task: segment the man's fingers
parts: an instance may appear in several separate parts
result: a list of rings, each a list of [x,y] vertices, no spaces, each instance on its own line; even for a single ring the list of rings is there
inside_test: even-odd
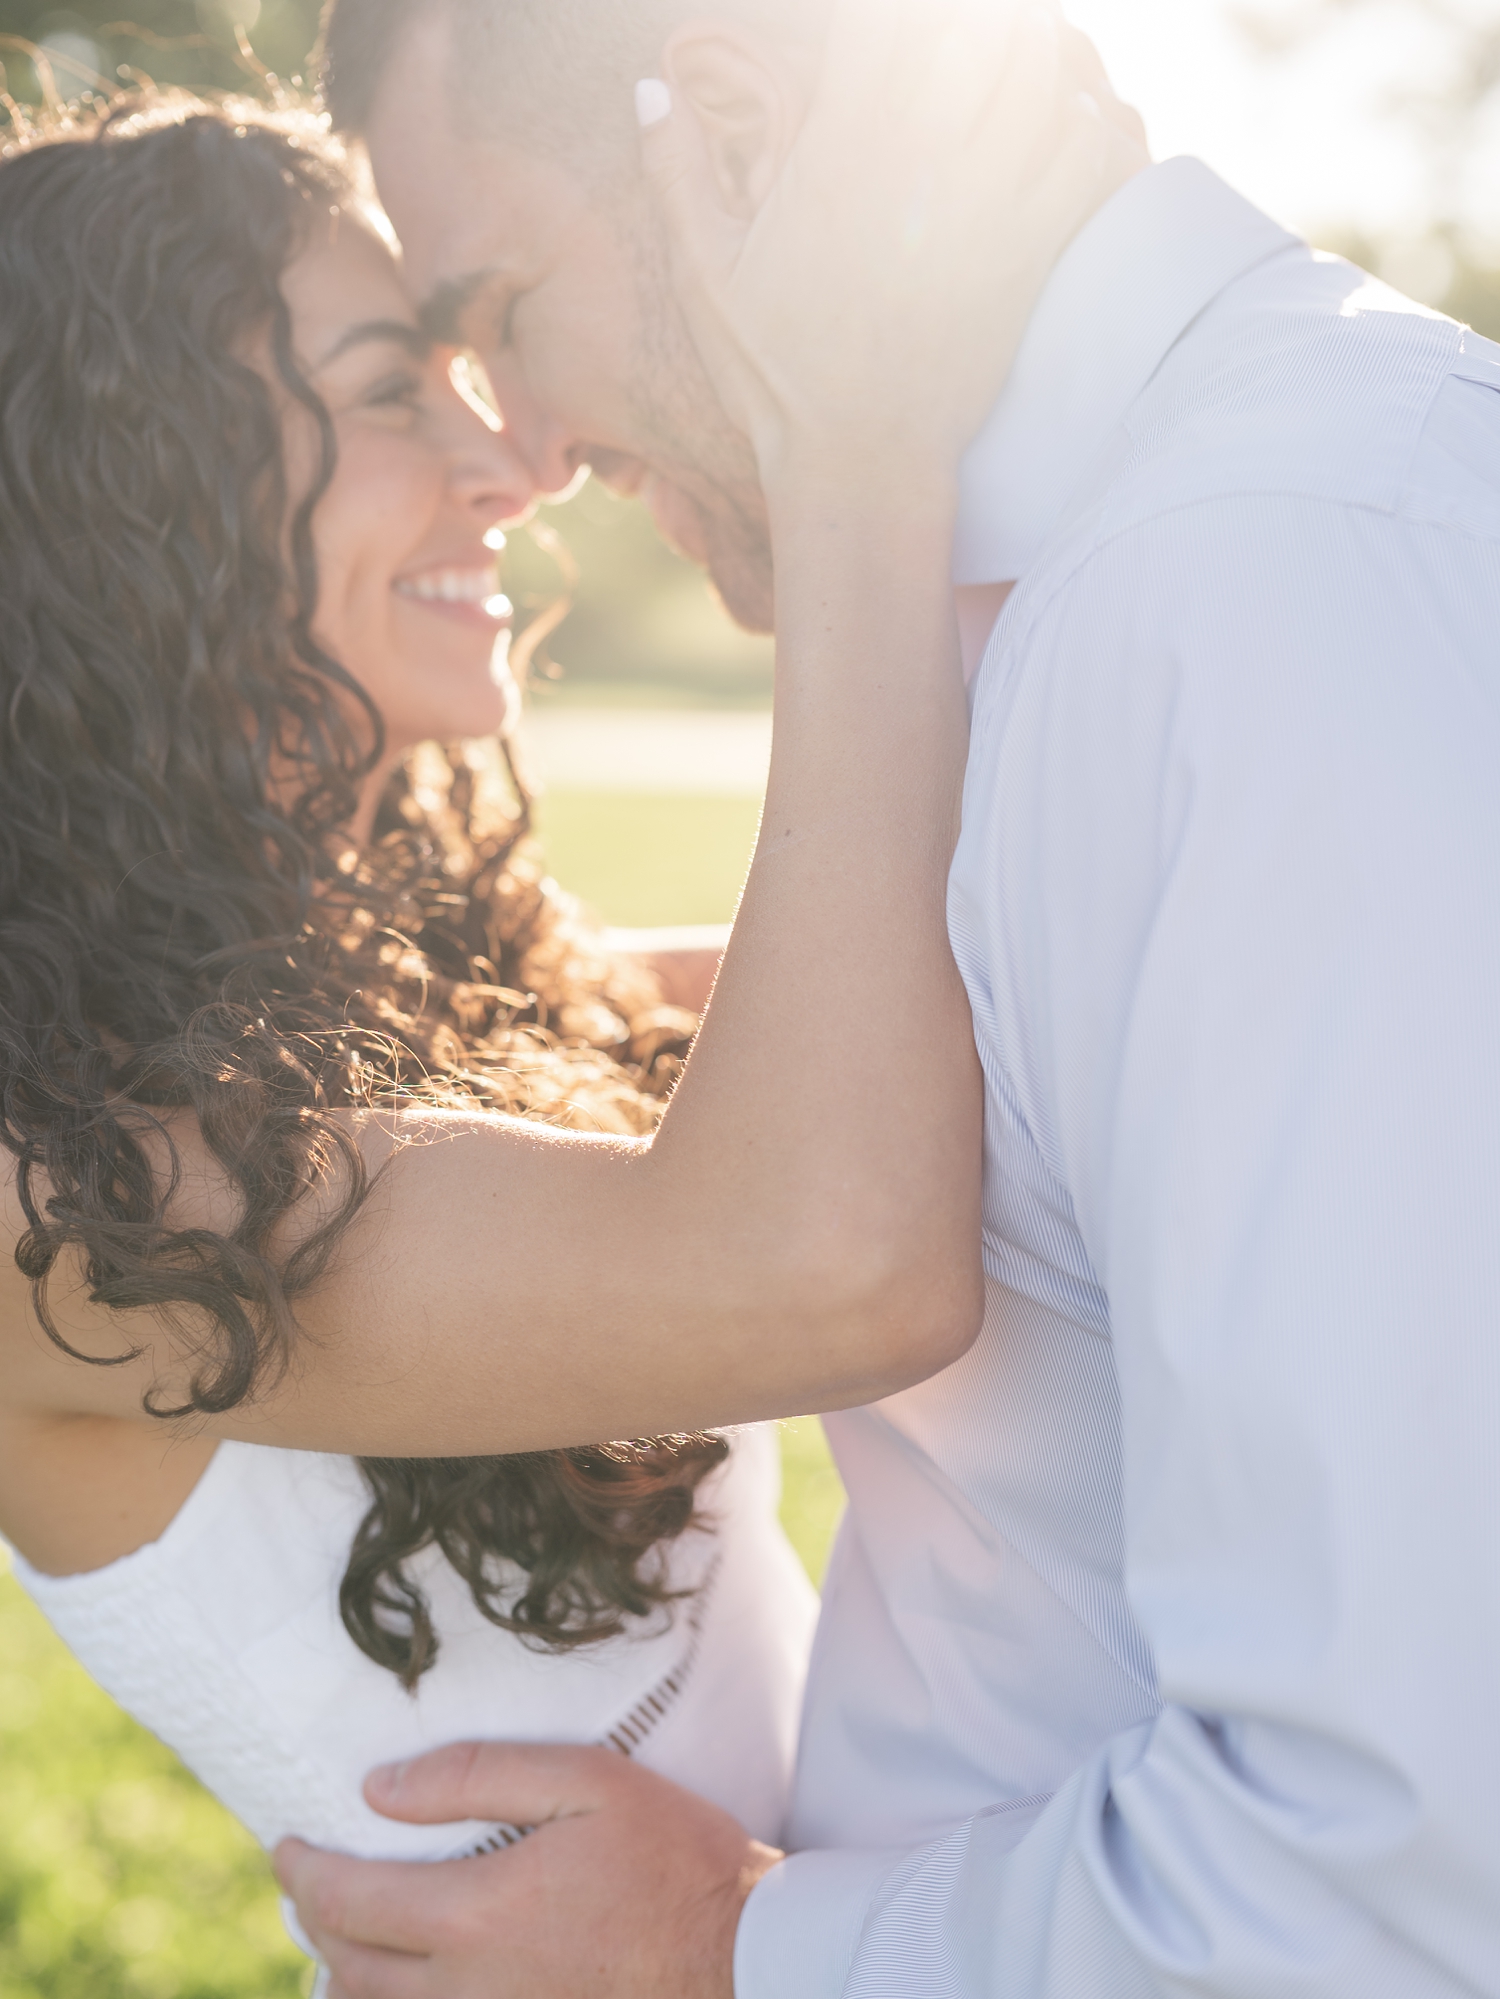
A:
[[[1139,111],[1119,98],[1094,43],[1080,30],[1069,26],[1067,31],[1069,67],[1078,85],[1092,95],[1109,121],[1122,131],[1133,145],[1145,152],[1149,145],[1147,129]]]
[[[517,1826],[532,1826],[598,1809],[607,1796],[621,1759],[606,1749],[471,1742],[451,1745],[410,1761],[375,1769],[365,1783],[365,1796],[372,1807],[387,1817],[415,1823],[441,1823],[476,1819]]]
[[[469,1883],[461,1877],[477,1862],[407,1863],[361,1860],[315,1848],[296,1840],[285,1840],[276,1849],[272,1861],[282,1889],[295,1904],[302,1927],[321,1951],[334,1941],[424,1957],[442,1948],[467,1906]]]
[[[1101,196],[1128,176],[1136,162],[1124,136],[1104,119],[1091,99],[1076,99],[1065,111],[1064,141],[1026,197],[1029,211],[1044,235],[1066,243],[1097,209]]]
[[[1013,181],[1028,179],[1060,142],[1063,128],[1065,59],[1064,29],[1050,10],[1025,9],[1015,21],[1003,64],[994,73],[994,86],[978,133],[983,157]]]
[[[924,76],[915,98],[923,129],[952,148],[961,147],[985,121],[997,90],[1001,88],[1010,70],[1018,33],[1028,18],[1039,15],[1036,6],[996,0],[961,0],[949,9],[945,24],[932,23],[924,33],[928,46],[913,55],[905,88],[912,91],[915,77]],[[1049,7],[1039,18],[1050,26],[1053,18]]]
[[[904,32],[909,30],[915,6],[933,4],[933,0],[834,0],[824,47],[819,94],[822,103],[831,104],[835,97],[866,104],[871,93],[883,89],[892,57]]]

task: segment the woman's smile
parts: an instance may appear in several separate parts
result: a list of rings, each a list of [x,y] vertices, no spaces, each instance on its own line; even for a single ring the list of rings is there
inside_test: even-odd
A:
[[[421,605],[425,609],[495,633],[510,624],[514,610],[508,598],[500,591],[493,557],[480,564],[437,563],[397,577],[392,587],[398,596]]]

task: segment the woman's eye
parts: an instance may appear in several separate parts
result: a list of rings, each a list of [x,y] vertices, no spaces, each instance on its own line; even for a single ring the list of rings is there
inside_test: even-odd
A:
[[[404,374],[387,378],[373,385],[363,399],[368,407],[415,409],[420,402],[424,385],[421,378],[413,374]]]

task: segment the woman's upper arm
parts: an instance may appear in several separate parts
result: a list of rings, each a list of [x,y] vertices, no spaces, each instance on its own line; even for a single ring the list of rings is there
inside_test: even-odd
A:
[[[595,1139],[485,1118],[434,1119],[388,1153],[327,1277],[297,1305],[304,1335],[284,1382],[267,1397],[216,1424],[227,1435],[365,1455],[467,1455],[529,1450],[766,1418],[875,1399],[955,1358],[969,1335],[940,1350],[924,1332],[923,1313],[904,1325],[879,1308],[880,1274],[862,1269],[856,1249],[838,1269],[843,1246],[757,1203],[734,1201],[737,1161],[724,1156],[710,1176],[657,1142]]]
[[[741,1164],[726,1147],[708,1173],[685,1147],[573,1134],[488,1115],[416,1115],[357,1121],[372,1186],[321,1280],[294,1302],[298,1329],[284,1370],[236,1410],[191,1421],[207,1435],[363,1456],[486,1455],[728,1423],[872,1399],[954,1357],[877,1308],[879,1275],[787,1214],[734,1198]],[[47,1291],[59,1335],[82,1354],[119,1364],[93,1367],[55,1348],[39,1326],[13,1252],[24,1221],[8,1176],[0,1296],[5,1319],[6,1402],[62,1414],[139,1418],[147,1392],[163,1407],[182,1402],[192,1370],[193,1327],[91,1303],[80,1273],[60,1265]],[[190,1133],[178,1133],[185,1166],[174,1222],[222,1221],[221,1194]]]

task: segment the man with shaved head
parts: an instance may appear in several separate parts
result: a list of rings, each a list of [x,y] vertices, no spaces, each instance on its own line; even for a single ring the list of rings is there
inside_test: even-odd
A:
[[[607,1752],[470,1746],[377,1779],[371,1798],[394,1818],[530,1823],[533,1837],[487,1859],[405,1870],[285,1848],[279,1866],[343,1999],[509,1999],[510,1994],[675,1999],[1436,1999],[1500,1993],[1500,1761],[1491,1711],[1500,1673],[1500,1032],[1500,351],[1297,241],[1191,160],[1147,166],[1142,153],[1057,263],[1002,397],[966,458],[953,575],[973,687],[973,747],[949,915],[986,1077],[985,1329],[962,1362],[913,1391],[827,1421],[850,1501],[826,1586],[785,1857],[754,1846],[722,1813]],[[775,586],[755,462],[689,338],[637,125],[671,111],[697,197],[748,221],[778,183],[819,89],[822,0],[335,0],[326,40],[333,122],[365,143],[416,294],[438,331],[477,350],[539,487],[561,493],[586,468],[645,501],[745,625],[771,628]],[[1080,38],[1072,62],[1124,142],[1137,132]],[[922,381],[898,380],[889,406],[921,404]]]

